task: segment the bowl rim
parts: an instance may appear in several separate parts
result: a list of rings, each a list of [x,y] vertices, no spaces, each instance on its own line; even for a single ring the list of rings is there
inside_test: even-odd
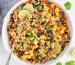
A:
[[[4,45],[8,53],[10,53],[11,51],[10,51],[10,48],[9,48],[8,43],[6,43],[6,40],[7,40],[7,42],[8,42],[7,36],[8,36],[7,32],[6,33],[4,32],[7,29],[7,24],[10,18],[10,15],[18,6],[22,5],[22,3],[23,3],[29,0],[22,0],[17,3],[9,11],[7,14],[4,19],[3,26],[2,26],[2,38]],[[64,51],[61,52],[60,55],[55,60],[50,60],[50,61],[48,61],[46,63],[42,65],[46,65],[46,64],[48,65],[48,64],[52,64],[54,62],[58,61],[61,57],[63,57],[69,49],[71,44],[72,38],[73,37],[73,27],[72,27],[72,23],[69,15],[68,15],[67,11],[63,8],[63,6],[62,6],[60,4],[53,0],[50,0],[51,2],[55,3],[60,9],[64,11],[65,14],[66,14],[66,16],[69,20],[68,20],[70,22],[70,27],[71,27],[71,35],[70,35],[71,39],[70,39],[70,42],[69,44],[68,47],[65,48]],[[29,63],[25,62],[23,62],[17,58],[17,57],[12,54],[12,56],[14,59],[21,63],[21,64],[27,64],[27,65],[31,65]],[[36,64],[37,65],[38,63]],[[47,63],[49,63],[47,64]],[[68,27],[69,27],[69,26]],[[6,28],[6,29],[5,29]],[[51,63],[50,63],[51,62]],[[40,64],[39,65],[40,65]]]

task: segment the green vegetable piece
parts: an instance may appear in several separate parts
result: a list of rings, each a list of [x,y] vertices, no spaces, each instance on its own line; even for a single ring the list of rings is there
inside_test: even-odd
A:
[[[27,4],[22,8],[26,10],[27,10],[31,13],[33,13],[33,9],[34,10],[32,5],[31,4]]]
[[[66,62],[66,64],[64,65],[70,65],[70,62]]]
[[[30,15],[30,12],[26,10],[21,10],[18,15],[19,19],[23,20],[24,19],[29,15]]]
[[[73,49],[72,54],[72,55],[75,59],[75,49]]]
[[[39,60],[41,63],[42,58],[42,54],[39,54]]]
[[[55,65],[63,65],[61,64],[63,63],[59,62]]]
[[[38,51],[34,50],[33,53],[36,54],[37,54]]]
[[[17,27],[17,30],[18,34],[22,32],[22,27],[18,26],[20,27]]]
[[[75,61],[73,60],[72,60],[68,62],[67,61],[65,65],[75,65]]]
[[[36,6],[37,10],[43,10],[44,6],[40,4],[41,5],[38,5]]]
[[[29,38],[30,42],[34,42],[36,39],[36,37],[34,36],[30,36]]]
[[[21,41],[19,42],[20,46],[23,46],[23,43]]]
[[[55,43],[55,50],[54,54],[56,54],[60,53],[61,49],[61,46],[57,43]]]
[[[49,31],[53,28],[49,25],[46,25],[45,28],[48,32]]]
[[[17,24],[14,24],[13,27],[16,28],[17,26]]]
[[[26,36],[31,36],[32,34],[31,30],[27,30],[26,32]]]
[[[71,4],[70,2],[66,2],[64,5],[67,10],[70,10],[72,5]]]
[[[75,65],[75,61],[73,60],[71,60],[70,64],[73,65]]]

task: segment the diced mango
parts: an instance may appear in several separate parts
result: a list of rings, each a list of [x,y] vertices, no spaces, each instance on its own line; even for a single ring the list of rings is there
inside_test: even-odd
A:
[[[52,57],[55,58],[58,56],[56,54],[52,54]]]

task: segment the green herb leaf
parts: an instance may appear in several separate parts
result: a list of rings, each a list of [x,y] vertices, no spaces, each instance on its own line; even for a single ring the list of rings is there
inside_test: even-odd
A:
[[[72,5],[71,4],[70,2],[66,2],[64,5],[67,10],[70,10]]]
[[[46,25],[45,28],[48,32],[49,31],[53,28],[49,25]]]
[[[72,64],[70,65],[75,65],[75,61],[73,60],[72,59],[70,63]]]
[[[31,36],[32,34],[31,30],[27,30],[26,32],[26,36]]]
[[[34,36],[30,36],[29,38],[30,42],[34,42],[36,39],[36,37]]]
[[[66,64],[64,65],[75,65],[75,61],[71,60],[72,61],[66,62]]]
[[[42,54],[39,54],[39,60],[41,63],[42,58]]]
[[[36,54],[37,54],[38,51],[34,50],[33,53]]]
[[[59,62],[55,65],[63,65],[61,64],[63,63]]]
[[[22,32],[22,27],[20,26],[16,28],[18,29],[17,30],[18,34]]]
[[[37,8],[36,6],[37,10],[43,10],[44,6],[39,4],[38,6],[37,4]]]

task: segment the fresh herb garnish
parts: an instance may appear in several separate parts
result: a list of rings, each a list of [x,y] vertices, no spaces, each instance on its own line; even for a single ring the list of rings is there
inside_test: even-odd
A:
[[[63,65],[61,64],[63,63],[59,62],[55,65]]]
[[[32,34],[31,30],[27,30],[26,32],[26,36],[31,36]]]
[[[67,10],[70,10],[72,5],[70,2],[66,2],[64,5]]]
[[[34,42],[36,39],[36,37],[32,35],[29,37],[30,42]]]
[[[49,25],[46,25],[45,28],[48,32],[49,31],[53,28]]]
[[[75,61],[73,60],[72,60],[68,62],[67,61],[65,65],[75,65]]]

